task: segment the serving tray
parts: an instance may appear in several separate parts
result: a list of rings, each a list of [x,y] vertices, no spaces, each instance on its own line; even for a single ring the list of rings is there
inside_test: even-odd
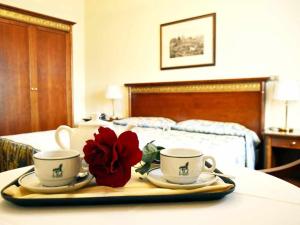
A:
[[[70,205],[84,205],[107,204],[117,204],[140,203],[147,203],[176,202],[199,201],[204,201],[215,200],[220,199],[233,192],[235,188],[235,183],[231,179],[227,178],[220,177],[224,182],[228,184],[232,184],[231,188],[225,191],[215,192],[200,192],[192,193],[160,195],[145,195],[111,196],[82,197],[62,198],[16,198],[9,195],[5,193],[5,190],[12,185],[21,186],[18,182],[18,178],[4,187],[1,191],[1,195],[5,200],[13,203],[17,205],[29,207],[30,206],[47,206]],[[222,173],[217,169],[214,171],[217,173]],[[26,173],[34,170],[32,169]]]

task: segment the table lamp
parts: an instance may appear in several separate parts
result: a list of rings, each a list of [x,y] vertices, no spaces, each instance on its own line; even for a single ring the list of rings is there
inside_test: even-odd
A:
[[[275,87],[274,99],[282,101],[284,101],[285,105],[285,124],[283,128],[278,128],[278,131],[281,132],[285,132],[290,133],[288,132],[293,132],[293,129],[288,127],[288,106],[290,102],[299,100],[300,98],[300,90],[299,85],[297,81],[285,80],[279,80]]]
[[[107,87],[106,94],[106,98],[111,100],[112,104],[112,115],[111,119],[116,119],[115,112],[115,100],[120,99],[122,98],[122,94],[120,86],[116,85],[110,85]]]

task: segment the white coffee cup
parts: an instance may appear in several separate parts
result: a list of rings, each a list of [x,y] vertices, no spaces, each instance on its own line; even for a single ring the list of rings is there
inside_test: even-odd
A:
[[[163,175],[166,180],[172,183],[181,184],[188,184],[196,182],[198,178],[202,172],[212,172],[216,169],[216,164],[215,159],[211,156],[203,155],[200,151],[196,149],[184,148],[171,148],[167,149],[160,150],[160,164],[161,170]],[[204,163],[208,160],[210,160],[212,164],[210,168],[206,167]]]
[[[78,151],[72,150],[64,151],[66,150],[56,150],[54,151],[42,151],[37,153],[33,155],[33,159],[35,168],[35,173],[37,177],[42,185],[52,187],[57,186],[61,186],[69,184],[74,180],[80,171],[88,170],[86,168],[82,168],[80,155]]]
[[[86,141],[90,139],[94,139],[94,133],[98,133],[98,130],[99,126],[97,123],[96,125],[90,126],[86,126],[79,128],[72,128],[68,126],[64,125],[59,126],[56,130],[55,133],[55,139],[59,147],[65,150],[72,149],[78,151],[82,156],[83,154],[83,148],[86,143]],[[66,145],[66,140],[62,137],[66,137],[62,133],[67,134],[69,142]]]

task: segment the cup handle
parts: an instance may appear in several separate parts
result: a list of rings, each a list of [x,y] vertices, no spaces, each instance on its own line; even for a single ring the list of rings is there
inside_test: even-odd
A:
[[[205,172],[214,172],[214,171],[216,168],[216,162],[214,158],[215,157],[209,156],[205,156],[207,155],[203,156],[202,157],[203,164],[202,169],[202,171]],[[208,160],[211,160],[212,162],[211,168],[210,166],[209,168],[205,166],[205,162]]]
[[[60,132],[64,130],[67,131],[67,132],[69,136],[69,144],[71,141],[71,135],[73,131],[72,132],[72,128],[69,128],[71,127],[64,125],[62,125],[58,127],[55,132],[55,138],[56,142],[61,148],[66,150],[71,148],[70,147],[69,145],[69,147],[64,144],[61,140]]]

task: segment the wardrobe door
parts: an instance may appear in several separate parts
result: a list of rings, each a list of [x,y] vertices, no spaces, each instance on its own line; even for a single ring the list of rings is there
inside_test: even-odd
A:
[[[20,23],[8,21],[4,19],[0,19],[0,135],[4,135],[22,133],[31,131],[31,116],[30,93],[29,54],[28,31],[27,26]]]
[[[59,125],[66,124],[70,124],[70,93],[68,93],[70,90],[69,84],[70,84],[70,62],[70,46],[69,48],[70,40],[69,33],[45,28],[37,28],[35,36],[36,50],[36,69],[38,96],[37,101],[39,116],[39,130],[45,130],[56,129]]]

